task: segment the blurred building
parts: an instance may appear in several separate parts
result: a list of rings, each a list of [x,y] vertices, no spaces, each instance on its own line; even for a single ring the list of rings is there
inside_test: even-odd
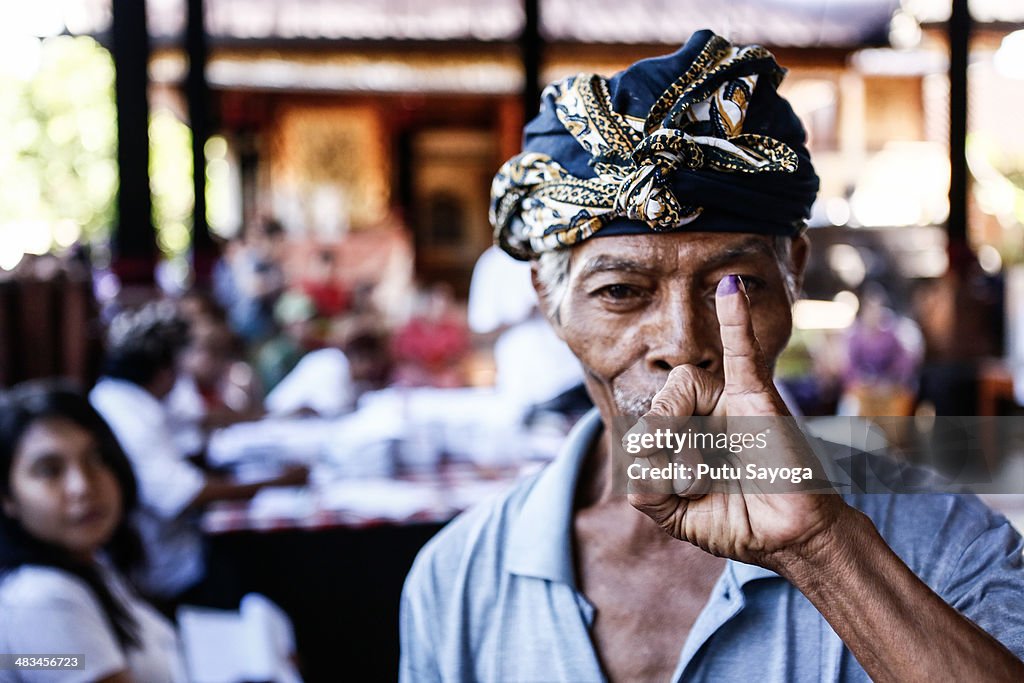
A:
[[[149,0],[145,3],[148,40],[148,96],[150,109],[189,124],[189,65],[198,43],[189,36],[189,8],[203,8],[203,75],[209,115],[199,130],[211,137],[205,148],[206,178],[219,189],[207,210],[215,232],[228,238],[262,215],[279,218],[291,236],[290,268],[299,274],[326,249],[334,253],[337,272],[349,288],[395,283],[393,300],[405,295],[410,279],[447,282],[465,296],[473,263],[492,240],[487,219],[488,187],[495,168],[519,148],[521,126],[536,103],[538,85],[584,70],[610,74],[637,59],[667,53],[699,28],[711,28],[737,42],[757,42],[770,47],[790,72],[782,89],[806,124],[823,187],[811,221],[815,255],[805,285],[808,298],[828,304],[797,321],[806,329],[837,329],[853,319],[864,282],[883,283],[896,309],[929,317],[921,323],[938,358],[999,354],[1001,318],[968,324],[974,342],[956,334],[958,314],[986,310],[966,280],[923,295],[949,272],[950,158],[950,0],[739,0],[728,3],[582,0]],[[1023,261],[1024,135],[1015,120],[1024,69],[1024,6],[999,0],[972,0],[969,135],[966,149],[972,174],[967,233],[982,279]],[[83,0],[59,4],[61,30],[111,44],[113,12],[123,0]]]
[[[870,154],[890,139],[926,140],[920,74],[881,74],[859,65],[852,56],[866,47],[888,47],[897,0],[843,0],[821,4],[783,1],[718,4],[692,1],[619,3],[541,0],[536,44],[528,44],[527,3],[517,0],[354,1],[204,0],[209,52],[206,75],[213,97],[214,128],[228,143],[222,157],[237,188],[237,209],[224,228],[229,232],[258,214],[274,214],[293,235],[333,242],[345,235],[405,224],[411,231],[418,276],[427,281],[445,279],[465,293],[474,260],[491,241],[486,215],[489,182],[497,165],[517,151],[524,115],[525,55],[531,49],[541,54],[537,78],[541,84],[584,70],[610,74],[640,58],[664,53],[680,44],[694,31],[708,26],[738,42],[757,42],[770,46],[791,72],[785,90],[810,128],[813,149],[826,181],[825,196],[844,198]],[[186,0],[151,0],[147,3],[150,44],[151,103],[169,107],[187,121],[183,89],[189,63],[183,40],[187,26]],[[93,0],[92,25],[76,27],[103,38],[109,20],[110,0]],[[843,213],[832,204],[832,219]]]

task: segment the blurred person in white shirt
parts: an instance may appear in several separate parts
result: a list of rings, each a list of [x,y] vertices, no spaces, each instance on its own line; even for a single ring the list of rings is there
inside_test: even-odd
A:
[[[523,410],[551,400],[582,385],[583,375],[578,361],[564,342],[558,338],[539,310],[537,297],[531,281],[530,264],[515,260],[493,245],[479,257],[472,274],[468,305],[468,323],[472,332],[494,345],[494,357],[496,372],[496,389]]]
[[[263,417],[262,392],[252,367],[240,359],[238,343],[223,317],[214,313],[207,313],[190,318],[187,344],[179,355],[177,379],[174,386],[164,402],[168,409],[176,440],[181,450],[191,456],[204,453],[208,436],[213,430],[241,422],[255,420]]]
[[[238,484],[225,476],[209,473],[189,461],[176,442],[164,400],[175,385],[177,360],[186,340],[187,326],[176,314],[171,302],[156,302],[121,314],[111,322],[103,375],[90,394],[90,401],[110,426],[132,464],[139,483],[140,508],[136,518],[148,560],[137,578],[141,590],[168,608],[183,602],[233,608],[237,587],[208,567],[198,523],[198,512],[213,501],[249,499],[266,486],[302,485],[307,481],[308,468],[292,466],[276,477],[254,483]]]

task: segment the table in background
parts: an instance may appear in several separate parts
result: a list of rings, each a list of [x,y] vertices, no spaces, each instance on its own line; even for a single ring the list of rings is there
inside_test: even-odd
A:
[[[209,537],[212,561],[229,562],[245,592],[260,592],[282,607],[293,621],[303,676],[308,683],[347,681],[397,681],[399,650],[398,623],[399,600],[404,579],[419,549],[444,526],[441,522],[385,524],[356,528],[346,527],[280,529],[274,532],[240,531]]]
[[[210,505],[201,522],[210,548],[210,561],[229,565],[244,592],[261,592],[283,608],[293,620],[302,670],[307,681],[393,681],[397,679],[399,652],[398,616],[401,588],[418,550],[454,516],[475,503],[497,495],[538,469],[555,454],[566,429],[510,430],[506,424],[489,435],[478,430],[471,438],[480,441],[485,458],[476,463],[465,460],[465,429],[421,421],[399,433],[381,428],[366,430],[355,414],[338,421],[313,420],[269,421],[264,425],[249,425],[228,434],[219,441],[218,465],[234,468],[243,477],[258,477],[271,459],[307,462],[312,468],[310,485],[299,489],[264,489],[251,501]],[[343,447],[346,440],[359,448]]]
[[[400,593],[405,578],[419,549],[462,509],[512,486],[517,479],[538,467],[534,463],[524,467],[489,471],[464,464],[395,479],[352,480],[325,484],[320,495],[314,489],[279,491],[282,496],[308,497],[308,505],[280,505],[280,514],[272,515],[273,504],[224,503],[212,506],[202,520],[209,542],[212,561],[228,563],[244,591],[261,592],[283,608],[293,620],[304,674],[308,681],[395,681],[399,656],[398,617]],[[338,503],[338,483],[343,493],[361,487],[367,492],[411,496],[413,504],[396,509],[397,515],[346,509]],[[332,503],[329,507],[318,506],[318,501]]]

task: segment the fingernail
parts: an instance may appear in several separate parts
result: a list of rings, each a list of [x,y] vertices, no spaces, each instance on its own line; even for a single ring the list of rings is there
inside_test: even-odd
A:
[[[740,291],[741,287],[740,279],[737,275],[730,274],[721,279],[717,287],[716,296],[726,296],[734,294]]]

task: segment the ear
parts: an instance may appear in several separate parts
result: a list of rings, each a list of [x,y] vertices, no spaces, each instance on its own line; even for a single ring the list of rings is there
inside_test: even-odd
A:
[[[802,288],[803,279],[810,252],[810,242],[805,232],[793,238],[791,246],[791,263],[795,286],[795,290],[794,295],[798,295]]]

